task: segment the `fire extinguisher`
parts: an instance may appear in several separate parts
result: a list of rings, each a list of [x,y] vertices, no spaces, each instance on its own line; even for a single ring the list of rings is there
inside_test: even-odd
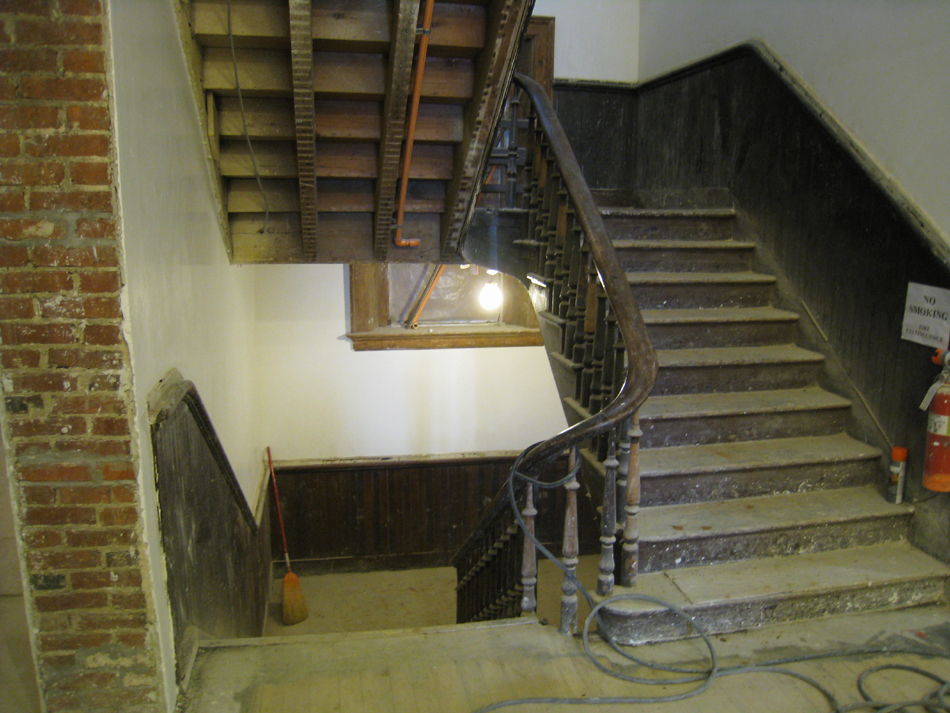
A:
[[[927,434],[923,475],[923,486],[929,490],[937,492],[950,492],[950,382],[950,351],[938,350],[931,360],[942,367],[941,373],[926,395],[920,409],[928,411]]]

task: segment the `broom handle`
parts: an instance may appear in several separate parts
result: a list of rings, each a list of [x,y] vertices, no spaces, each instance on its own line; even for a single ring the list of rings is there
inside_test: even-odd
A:
[[[289,572],[291,568],[284,524],[282,516],[276,479],[269,445],[266,450],[268,459],[268,463],[275,496],[275,502],[283,544],[286,564]]]

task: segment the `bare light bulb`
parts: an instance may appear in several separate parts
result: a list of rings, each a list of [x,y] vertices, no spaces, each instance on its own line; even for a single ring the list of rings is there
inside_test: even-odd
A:
[[[492,311],[496,310],[501,306],[503,299],[501,288],[496,282],[488,282],[482,289],[479,295],[479,303],[485,310]]]

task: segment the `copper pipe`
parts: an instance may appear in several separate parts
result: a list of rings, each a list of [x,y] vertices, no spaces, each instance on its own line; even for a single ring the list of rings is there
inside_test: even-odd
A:
[[[412,312],[407,321],[407,326],[413,329],[417,328],[419,318],[434,290],[445,269],[445,265],[439,265],[430,277],[427,283],[419,302]]]
[[[397,211],[396,229],[394,244],[398,247],[414,247],[420,244],[419,239],[403,239],[402,234],[410,168],[422,87],[425,63],[431,30],[434,0],[426,0],[416,64],[416,68],[411,105],[406,136],[406,142],[402,167],[399,200]]]

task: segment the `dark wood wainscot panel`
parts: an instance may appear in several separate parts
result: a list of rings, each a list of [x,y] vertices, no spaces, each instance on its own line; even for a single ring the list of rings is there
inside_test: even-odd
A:
[[[459,457],[344,461],[275,467],[290,551],[296,572],[360,571],[420,567],[449,566],[452,554],[467,538],[498,491],[503,487],[516,454],[491,454]],[[546,543],[559,544],[563,525],[563,489],[545,492],[541,500],[538,533]],[[598,551],[598,533],[593,508],[587,498],[581,498],[582,547],[588,552]],[[271,498],[272,556],[277,565],[283,560],[276,514]],[[553,481],[566,472],[566,460],[555,463],[544,477]],[[276,566],[274,575],[283,575],[282,567]]]
[[[193,384],[181,381],[164,385],[152,409],[152,436],[162,539],[175,638],[177,679],[180,683],[185,676],[197,640],[261,636],[263,629],[270,573],[269,548],[269,527],[266,510],[260,526],[255,522]]]

